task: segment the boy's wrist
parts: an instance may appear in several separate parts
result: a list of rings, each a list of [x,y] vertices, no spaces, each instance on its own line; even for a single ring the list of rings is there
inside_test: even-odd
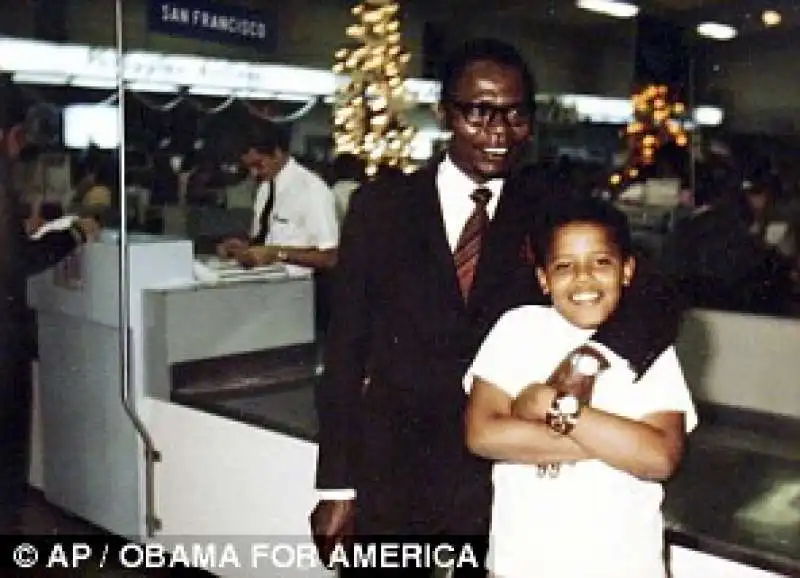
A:
[[[546,414],[557,394],[558,393],[556,389],[546,384],[532,384],[525,388],[517,398],[512,403],[511,413],[515,417],[529,421],[544,421]]]

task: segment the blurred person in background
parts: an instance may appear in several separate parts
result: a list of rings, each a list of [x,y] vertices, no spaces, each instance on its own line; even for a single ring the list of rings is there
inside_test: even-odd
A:
[[[118,218],[119,202],[119,180],[117,164],[110,154],[99,151],[90,150],[77,165],[74,188],[75,192],[67,210],[83,215],[89,216],[105,224],[109,224]]]
[[[791,208],[784,201],[782,182],[777,174],[761,170],[743,182],[743,187],[750,210],[749,231],[767,248],[774,253],[773,259],[778,262],[783,261],[789,272],[792,293],[800,296],[800,233],[798,219],[791,214]]]
[[[95,238],[99,232],[99,224],[91,218],[65,220],[60,227],[53,227],[45,233],[41,227],[46,224],[40,215],[34,215],[26,225],[35,237],[27,233],[24,218],[20,213],[18,195],[9,187],[9,172],[13,163],[17,161],[23,149],[7,137],[0,139],[0,534],[18,533],[22,506],[25,500],[28,481],[31,420],[32,370],[31,361],[35,354],[35,339],[32,331],[33,319],[26,305],[26,277],[39,273],[56,264],[82,244]]]
[[[793,228],[788,215],[781,208],[782,190],[782,185],[778,176],[770,173],[765,174],[760,173],[744,181],[742,187],[746,194],[747,203],[750,209],[750,232],[761,241],[789,259],[796,259],[798,251],[797,233]]]
[[[742,189],[740,174],[730,166],[712,162],[698,167],[694,195],[695,207],[690,215],[677,223],[665,242],[664,268],[674,276],[689,306],[773,314],[780,314],[786,312],[790,299],[789,271],[787,261],[752,232],[756,224],[752,201]]]

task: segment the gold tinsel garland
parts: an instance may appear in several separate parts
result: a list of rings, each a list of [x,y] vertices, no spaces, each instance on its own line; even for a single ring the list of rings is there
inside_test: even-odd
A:
[[[334,97],[334,145],[336,154],[351,154],[362,158],[366,163],[367,175],[374,175],[382,164],[409,172],[415,168],[410,160],[411,142],[417,131],[405,123],[404,112],[413,104],[404,87],[405,73],[410,56],[401,46],[400,24],[397,15],[399,7],[397,3],[386,0],[367,0],[353,7],[352,13],[359,20],[346,29],[347,36],[357,42],[353,46],[341,48],[335,53],[336,64],[333,69],[337,75],[346,75],[337,85]]]

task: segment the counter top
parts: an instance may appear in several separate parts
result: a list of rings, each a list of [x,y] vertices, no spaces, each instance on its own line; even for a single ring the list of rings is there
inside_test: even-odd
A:
[[[701,420],[701,424],[691,436],[689,447],[679,472],[666,486],[666,499],[663,507],[669,542],[756,567],[791,576],[800,576],[800,444],[794,439],[760,439],[751,431],[730,426],[704,424]],[[201,395],[173,393],[173,401],[226,417],[313,442],[317,431],[313,392],[317,379],[312,377],[270,386],[259,391]]]

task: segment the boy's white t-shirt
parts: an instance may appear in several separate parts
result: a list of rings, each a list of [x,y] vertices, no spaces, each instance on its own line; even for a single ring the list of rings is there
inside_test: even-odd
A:
[[[586,460],[564,466],[557,478],[539,478],[535,465],[498,462],[493,467],[494,494],[488,567],[501,578],[528,578],[533,575],[584,578],[663,578],[665,574],[663,555],[663,524],[660,508],[663,498],[662,484],[640,479],[597,460]],[[475,375],[490,382],[514,398],[531,383],[544,382],[568,353],[588,340],[592,332],[573,326],[551,307],[523,306],[506,313],[488,334],[464,379],[465,390],[469,393]],[[697,416],[674,349],[670,346],[637,383],[625,360],[611,355],[609,369],[602,373],[595,384],[591,406],[633,420],[658,411],[684,412],[687,433],[697,425]]]

